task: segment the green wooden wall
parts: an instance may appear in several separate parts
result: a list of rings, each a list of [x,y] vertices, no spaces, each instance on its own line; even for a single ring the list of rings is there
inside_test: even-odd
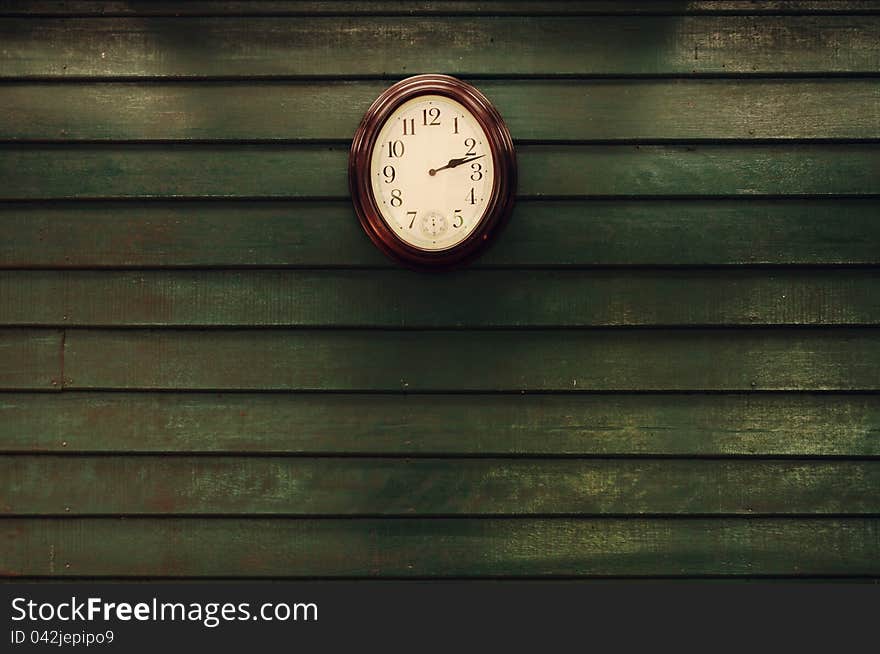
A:
[[[880,8],[875,2],[770,2],[160,2],[0,2],[0,575],[8,577],[469,577],[473,576],[880,577]],[[517,145],[521,176],[516,212],[494,248],[467,270],[439,276],[406,271],[384,259],[362,232],[347,198],[346,161],[349,139],[370,101],[394,80],[423,71],[456,74],[484,89],[506,118]]]

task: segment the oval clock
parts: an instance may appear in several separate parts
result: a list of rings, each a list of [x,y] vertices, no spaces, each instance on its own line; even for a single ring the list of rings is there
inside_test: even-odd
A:
[[[349,157],[349,183],[352,199],[359,221],[375,245],[391,258],[416,269],[448,269],[478,256],[489,245],[509,216],[514,202],[517,171],[513,142],[503,119],[488,99],[473,86],[447,75],[428,74],[411,77],[392,85],[372,103],[355,134]]]

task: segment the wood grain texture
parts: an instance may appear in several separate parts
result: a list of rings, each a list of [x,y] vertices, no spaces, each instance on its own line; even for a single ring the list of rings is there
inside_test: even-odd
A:
[[[553,515],[647,515],[880,514],[880,461],[816,461],[560,460],[309,458],[271,457],[170,457],[166,456],[78,457],[72,456],[0,456],[0,475],[5,481],[0,498],[0,515],[261,515],[334,516]]]
[[[767,199],[745,198],[733,200],[644,200],[520,202],[495,245],[473,265],[477,267],[522,266],[813,264],[880,264],[880,202],[876,199]],[[326,202],[172,202],[0,203],[0,229],[13,237],[0,240],[0,268],[44,267],[255,266],[349,266],[394,267],[367,239],[348,201]]]
[[[880,18],[873,16],[829,16],[698,16],[544,17],[526,21],[516,17],[434,17],[429,21],[416,17],[128,18],[0,19],[0,42],[4,43],[5,58],[0,66],[0,78],[33,77],[112,77],[403,76],[433,70],[461,76],[500,75],[604,75],[802,73],[876,73],[880,68]]]
[[[0,447],[0,577],[438,577],[461,576],[880,577],[880,247],[880,6],[863,2],[471,2],[136,3],[41,0],[0,6]],[[500,108],[517,140],[521,174],[518,209],[495,247],[472,269],[439,278],[397,270],[372,247],[352,215],[345,171],[348,142],[368,103],[392,81],[425,70],[457,74],[478,84]]]
[[[520,197],[746,196],[767,195],[874,195],[880,193],[880,149],[868,144],[827,144],[741,145],[538,145],[517,147],[519,175],[517,192]],[[200,197],[227,198],[348,198],[347,148],[339,146],[293,145],[165,145],[33,145],[25,149],[18,145],[0,146],[0,199],[147,198]]]
[[[68,271],[0,271],[0,321],[7,326],[244,326],[430,328],[649,326],[811,325],[880,325],[880,276],[875,269],[733,270],[567,271],[460,271],[445,275],[421,274],[405,271]]]
[[[880,82],[875,79],[828,79],[518,80],[504,81],[472,80],[497,106],[516,141],[555,140],[809,139],[880,139]],[[371,102],[388,86],[388,82],[368,81],[338,82],[293,82],[85,83],[11,83],[4,86],[0,101],[6,119],[0,125],[1,140],[280,140],[350,140]]]
[[[30,576],[309,577],[582,576],[632,576],[879,575],[880,566],[880,523],[874,518],[585,519],[258,519],[100,519],[11,518],[0,521],[0,539],[4,544],[0,576]]]
[[[464,15],[536,15],[693,14],[710,13],[715,14],[738,13],[751,14],[820,13],[880,13],[872,0],[765,0],[759,4],[751,0],[702,0],[683,3],[679,0],[640,0],[632,1],[612,0],[558,1],[511,0],[467,1],[463,0],[413,1],[409,2],[325,0],[289,2],[284,0],[234,1],[190,0],[186,3],[159,1],[136,3],[106,0],[6,0],[0,8],[0,15],[132,16],[223,15],[241,16],[280,15],[306,16],[319,15],[428,15],[441,14]]]
[[[616,456],[753,456],[880,457],[880,395],[823,393],[657,394],[535,394],[429,395],[202,393],[67,392],[60,394],[8,393],[0,394],[0,452],[142,453],[187,452],[381,455]]]
[[[747,330],[654,330],[628,329],[497,331],[464,332],[454,331],[275,330],[262,331],[132,330],[69,330],[65,344],[65,387],[73,389],[133,389],[375,391],[414,392],[475,391],[708,390],[880,390],[880,331],[871,329],[833,329],[779,328]]]
[[[62,360],[63,337],[61,330],[11,329],[0,329],[0,390],[60,390],[63,367]]]

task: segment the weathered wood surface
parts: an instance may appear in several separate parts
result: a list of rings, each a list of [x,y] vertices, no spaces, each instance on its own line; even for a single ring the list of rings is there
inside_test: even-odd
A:
[[[820,195],[880,195],[880,149],[870,144],[632,145],[553,145],[520,146],[517,151],[519,174],[517,193],[522,197],[575,197]],[[250,198],[348,198],[347,148],[340,146],[294,145],[33,145],[25,149],[15,144],[0,146],[0,200],[82,198],[168,198],[179,197]]]
[[[0,476],[5,482],[0,497],[0,515],[287,515],[310,516],[344,515],[431,516],[456,515],[645,515],[880,514],[880,461],[593,460],[405,459],[343,458],[124,456],[120,457],[50,456],[0,456]]]
[[[703,394],[433,395],[132,393],[68,392],[61,394],[4,393],[0,399],[0,452],[144,453],[179,452],[330,454],[413,456],[448,455],[755,456],[880,457],[880,395],[820,393]]]
[[[61,330],[9,329],[0,328],[0,390],[60,390],[63,367],[62,360],[63,337]]]
[[[104,3],[77,1],[0,5],[0,269],[0,577],[754,576],[880,578],[880,296],[875,266],[880,263],[880,84],[880,6],[863,2],[502,2]],[[372,247],[352,215],[345,174],[348,139],[367,105],[390,81],[429,69],[458,74],[480,85],[500,108],[518,141],[521,198],[511,223],[475,269],[440,278],[399,270]],[[458,303],[450,286],[468,291]]]
[[[244,326],[434,328],[640,326],[821,325],[880,325],[880,273],[872,269],[691,270],[461,271],[441,276],[397,271],[105,271],[0,271],[0,324],[8,326]]]
[[[740,14],[880,13],[873,0],[767,0],[757,3],[753,0],[700,0],[683,3],[679,0],[593,0],[565,1],[507,0],[503,1],[437,0],[416,2],[327,0],[289,2],[284,0],[234,1],[189,0],[185,3],[161,1],[132,3],[109,0],[6,0],[0,7],[0,15],[137,16],[226,15],[238,16],[329,15],[424,15],[441,14],[464,15],[559,15],[668,14],[679,15],[708,13],[715,14]]]
[[[616,456],[749,456],[880,457],[880,395],[823,393],[655,394],[458,394],[444,395],[191,393],[67,392],[60,394],[8,393],[0,394],[0,452],[142,453],[187,452],[381,455]]]
[[[302,17],[228,18],[205,17],[0,19],[0,37],[5,55],[0,67],[0,78],[128,77],[401,76],[435,70],[462,76],[719,74],[790,73],[876,73],[880,68],[880,19],[876,16],[549,16],[524,20],[519,17],[433,17],[430,21],[417,17]]]
[[[622,140],[627,141],[748,139],[880,139],[880,82],[876,79],[758,79],[572,80],[473,80],[500,110],[515,140]],[[5,119],[0,125],[0,140],[280,140],[349,140],[370,104],[390,83],[372,81],[316,82],[74,83],[10,83],[3,87],[0,104]]]
[[[732,390],[880,390],[880,331],[868,328],[779,328],[746,330],[642,329],[451,331],[277,330],[254,331],[140,330],[68,330],[65,342],[65,387],[73,389],[113,389],[274,390],[435,392],[450,391]]]
[[[0,540],[5,543],[0,573],[9,576],[45,576],[300,577],[589,576],[880,575],[880,521],[870,518],[562,519],[290,519],[104,518],[64,519],[10,518],[0,521]]]
[[[809,264],[880,264],[880,201],[872,198],[782,199],[743,198],[727,200],[633,200],[520,202],[496,243],[473,267],[524,266]],[[348,202],[149,201],[141,202],[0,203],[0,230],[12,237],[0,240],[0,267],[26,268],[190,266],[271,266],[396,267],[368,241]]]

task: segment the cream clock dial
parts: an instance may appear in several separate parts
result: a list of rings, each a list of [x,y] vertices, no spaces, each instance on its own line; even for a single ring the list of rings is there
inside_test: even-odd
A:
[[[491,244],[511,213],[515,195],[517,169],[513,142],[503,120],[488,98],[472,85],[447,75],[429,74],[414,76],[393,84],[373,101],[355,133],[349,156],[349,187],[356,216],[372,242],[389,257],[414,269],[442,270],[460,266],[478,256]]]
[[[370,166],[371,184],[381,217],[401,240],[414,247],[429,251],[440,251],[456,246],[471,234],[484,214],[494,183],[494,163],[486,134],[472,114],[456,100],[439,95],[424,95],[404,102],[393,112],[380,131],[373,148]]]

